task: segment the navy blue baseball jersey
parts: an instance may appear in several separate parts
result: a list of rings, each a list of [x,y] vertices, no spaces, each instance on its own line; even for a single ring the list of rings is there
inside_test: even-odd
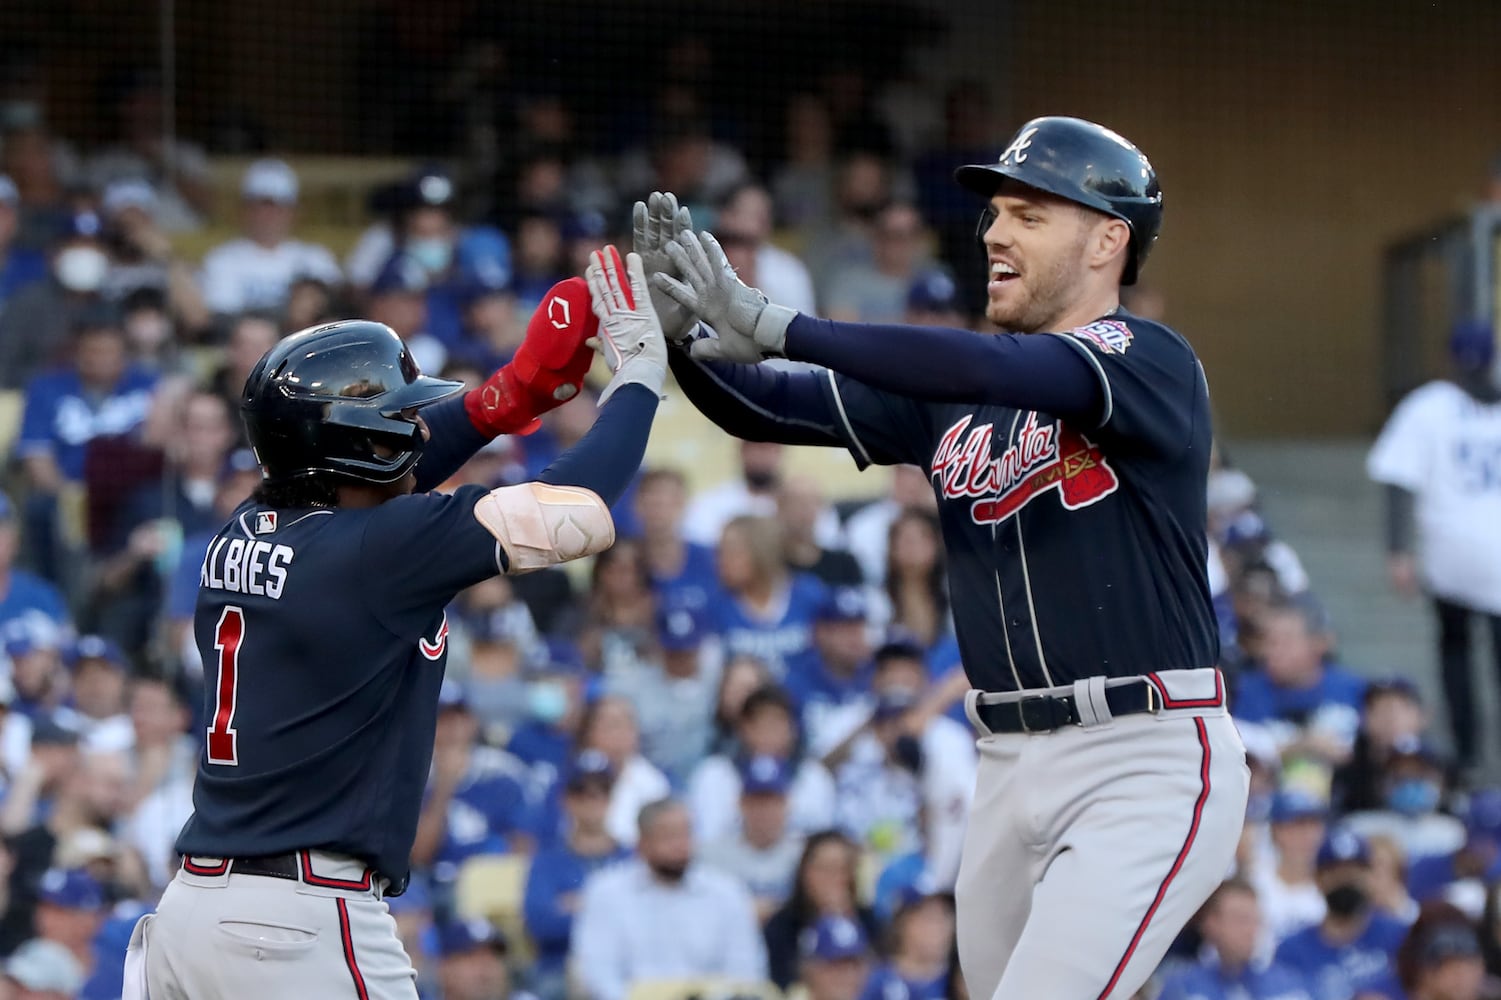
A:
[[[972,685],[987,692],[1050,687],[1097,675],[1111,677],[1218,664],[1217,627],[1207,582],[1206,481],[1212,440],[1208,393],[1203,370],[1187,341],[1165,326],[1122,313],[1057,336],[1087,358],[1104,388],[1103,417],[1096,426],[1076,426],[1048,413],[996,405],[920,401],[835,374],[824,381],[839,437],[860,465],[912,463],[928,470],[939,504],[955,627],[963,662]]]
[[[205,668],[207,735],[193,796],[194,813],[178,838],[177,851],[185,855],[247,857],[318,848],[359,858],[399,885],[404,881],[431,761],[439,690],[446,662],[448,628],[444,608],[461,589],[501,572],[499,547],[472,512],[486,489],[466,485],[450,496],[430,492],[394,498],[371,508],[289,510],[244,503],[210,543],[202,568],[193,628]]]

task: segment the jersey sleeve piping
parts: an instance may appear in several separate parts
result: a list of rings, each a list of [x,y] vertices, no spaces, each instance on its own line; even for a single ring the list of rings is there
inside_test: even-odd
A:
[[[1069,333],[1056,332],[1052,335],[1059,337],[1084,356],[1092,367],[1099,379],[1104,397],[1103,415],[1093,429],[1098,430],[1106,426],[1113,415],[1113,394],[1109,379],[1099,360],[1090,349]]]
[[[829,384],[833,401],[842,424],[850,442],[859,452],[859,458],[863,465],[869,466],[873,463],[868,451],[856,433],[848,417],[845,405],[840,392],[834,372],[830,369],[826,369],[826,374]]]
[[[699,365],[700,370],[723,391],[749,410],[766,420],[786,426],[796,426],[808,428],[827,434],[834,430],[830,427],[814,421],[788,416],[765,408],[719,377],[713,369],[706,365]]]

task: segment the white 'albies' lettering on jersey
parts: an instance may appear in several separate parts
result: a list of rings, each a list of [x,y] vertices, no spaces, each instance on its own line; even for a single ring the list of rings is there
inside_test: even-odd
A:
[[[290,546],[262,541],[219,537],[211,544],[200,570],[200,587],[279,599],[285,587],[289,567],[296,553]]]

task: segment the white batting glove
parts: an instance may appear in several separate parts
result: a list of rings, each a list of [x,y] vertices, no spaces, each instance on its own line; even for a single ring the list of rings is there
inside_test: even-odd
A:
[[[667,372],[667,349],[661,324],[653,307],[640,255],[628,253],[624,266],[616,248],[612,245],[593,253],[584,277],[590,290],[592,308],[600,323],[599,335],[588,342],[605,358],[614,375],[599,398],[601,406],[622,385],[633,382],[643,385],[660,397]]]
[[[756,363],[767,357],[785,356],[786,330],[797,311],[769,303],[763,293],[742,283],[714,237],[708,233],[696,234],[689,231],[667,246],[667,251],[681,280],[660,272],[652,278],[655,285],[711,326],[717,337],[693,340],[689,353],[696,359]]]
[[[674,266],[665,248],[683,232],[692,230],[691,216],[687,207],[680,207],[673,193],[653,192],[646,202],[636,201],[633,211],[633,250],[641,255],[644,271],[649,276],[659,273],[674,274]],[[686,308],[659,289],[652,287],[650,293],[651,301],[661,321],[665,337],[674,344],[683,341],[697,324],[697,318]]]

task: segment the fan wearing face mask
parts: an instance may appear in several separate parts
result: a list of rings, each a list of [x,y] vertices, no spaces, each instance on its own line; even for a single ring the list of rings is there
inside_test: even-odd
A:
[[[1407,931],[1404,922],[1375,910],[1371,897],[1371,855],[1365,839],[1346,829],[1334,829],[1319,850],[1316,863],[1316,881],[1328,907],[1323,921],[1288,937],[1277,950],[1276,962],[1302,974],[1315,1000],[1344,1000],[1355,995],[1363,985],[1379,980],[1390,973],[1396,951]]]
[[[70,331],[81,317],[99,310],[110,264],[103,240],[103,222],[95,213],[84,211],[68,219],[49,252],[49,280],[32,282],[5,301],[5,309],[0,310],[0,388],[13,389],[23,387],[31,377],[60,358],[66,349]]]
[[[1382,808],[1352,813],[1347,820],[1349,828],[1367,838],[1383,834],[1399,845],[1410,865],[1421,865],[1429,858],[1454,854],[1465,842],[1464,824],[1445,810],[1448,789],[1446,762],[1430,744],[1418,738],[1406,737],[1394,743],[1378,785],[1382,798]]]

